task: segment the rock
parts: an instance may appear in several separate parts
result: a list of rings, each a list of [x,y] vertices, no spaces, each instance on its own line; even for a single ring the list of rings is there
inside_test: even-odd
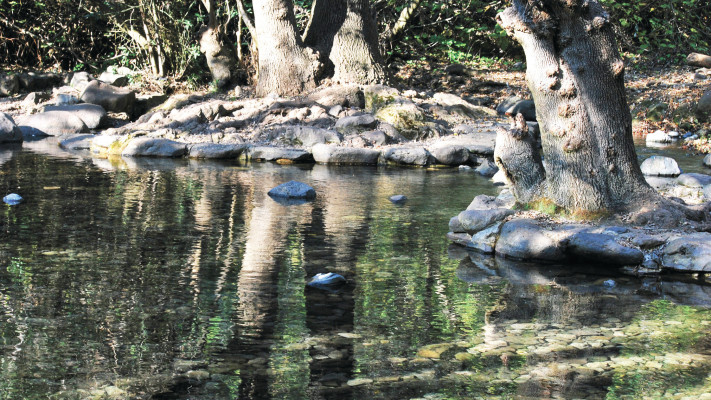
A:
[[[661,156],[651,156],[642,163],[640,167],[643,174],[650,176],[666,176],[675,177],[681,174],[681,171],[677,163],[673,158]]]
[[[269,191],[268,195],[277,202],[284,205],[297,205],[302,204],[314,199],[316,196],[315,190],[310,186],[304,183],[295,181],[289,181],[274,188]]]
[[[624,246],[618,243],[614,236],[602,234],[585,232],[580,232],[573,235],[567,242],[566,252],[574,258],[587,262],[601,263],[624,266],[641,264],[644,260],[644,255],[640,250]]]
[[[448,112],[455,113],[471,118],[477,119],[478,118],[483,118],[496,115],[496,111],[490,109],[486,107],[479,106],[472,104],[456,95],[448,93],[435,93],[433,100],[444,107]]]
[[[389,200],[394,204],[403,204],[407,201],[407,197],[404,195],[394,195],[389,198]]]
[[[468,163],[470,156],[469,150],[465,146],[459,145],[439,145],[430,149],[430,152],[439,164],[455,166]]]
[[[697,233],[678,238],[668,242],[664,250],[662,258],[662,268],[688,272],[711,272],[711,233]]]
[[[168,100],[168,96],[166,94],[158,93],[151,94],[143,94],[137,95],[135,100],[134,107],[134,113],[142,115],[148,112],[152,109],[159,106],[164,103]]]
[[[658,130],[652,133],[651,133],[646,136],[645,141],[648,143],[670,143],[674,141],[674,139],[669,135],[665,132],[661,130]]]
[[[665,240],[659,237],[652,236],[644,234],[637,234],[632,236],[630,240],[632,244],[639,247],[643,249],[649,249],[660,246],[666,242]]]
[[[307,96],[308,100],[320,104],[325,107],[329,108],[337,106],[358,108],[362,109],[365,108],[365,100],[363,92],[358,85],[343,85],[341,86],[334,86],[318,89]]]
[[[389,136],[385,134],[385,132],[378,130],[374,131],[370,131],[362,133],[361,136],[364,140],[372,145],[377,146],[382,146],[388,144],[390,140]]]
[[[376,164],[380,155],[380,151],[371,149],[357,148],[339,147],[335,145],[321,144],[317,144],[312,149],[314,160],[319,163],[350,164],[359,165],[372,165]]]
[[[95,135],[91,134],[67,134],[59,137],[59,146],[66,150],[83,150],[90,149]]]
[[[697,103],[695,111],[696,115],[701,122],[707,122],[711,121],[711,91],[706,91],[702,96]]]
[[[101,106],[106,110],[112,112],[126,112],[130,113],[135,100],[135,92],[131,91],[122,90],[116,87],[97,81],[91,81],[84,90],[80,98],[86,103],[97,104]]]
[[[454,75],[465,75],[466,69],[465,65],[459,64],[452,64],[447,66],[446,66],[444,70],[447,74]]]
[[[129,84],[129,80],[127,76],[119,74],[115,74],[107,71],[104,71],[97,79],[100,81],[113,86],[118,87],[124,87]]]
[[[90,82],[94,80],[94,79],[88,72],[84,71],[74,72],[70,81],[69,85],[79,91],[83,91]]]
[[[377,119],[393,126],[405,137],[410,140],[421,139],[427,137],[426,121],[425,112],[418,106],[411,102],[399,102],[387,105],[379,109],[375,115]]]
[[[645,112],[646,119],[651,121],[658,122],[663,120],[665,114],[669,107],[668,103],[661,102],[650,105]]]
[[[31,92],[24,98],[23,103],[24,105],[29,106],[33,106],[49,100],[49,95],[39,92]]]
[[[711,176],[703,174],[695,173],[685,173],[678,176],[676,180],[678,184],[692,188],[701,188],[711,184]]]
[[[504,199],[500,196],[496,197],[485,195],[477,195],[468,206],[466,210],[487,210],[501,208],[510,208],[515,202],[514,198],[512,202]]]
[[[249,159],[261,160],[268,161],[287,160],[294,162],[309,162],[313,159],[310,153],[301,149],[264,146],[256,146],[248,149],[247,154]]]
[[[338,130],[347,130],[350,128],[373,128],[377,125],[377,121],[373,115],[369,114],[361,114],[359,115],[348,116],[341,118],[336,122],[335,127]]]
[[[63,111],[48,111],[23,117],[18,124],[25,134],[36,136],[58,136],[63,134],[78,133],[83,133],[87,131],[87,127],[84,123],[78,116],[71,112]]]
[[[22,89],[28,91],[44,91],[60,85],[62,84],[62,76],[52,73],[43,73],[29,72],[18,75],[21,90]]]
[[[96,129],[102,127],[107,117],[107,112],[100,105],[92,104],[77,104],[73,105],[46,106],[43,111],[60,111],[72,113],[82,120],[82,121],[88,129]]]
[[[514,116],[520,113],[523,114],[526,121],[536,121],[535,103],[531,100],[524,100],[516,96],[508,98],[496,107],[496,111],[500,114]]]
[[[375,112],[379,109],[401,98],[397,89],[383,85],[367,85],[362,87],[365,103],[365,109],[371,112]]]
[[[342,135],[336,131],[306,126],[295,126],[293,127],[287,127],[281,137],[284,140],[293,145],[299,145],[308,149],[317,144],[330,143],[337,144],[342,142]]]
[[[524,219],[516,219],[505,223],[497,240],[495,249],[496,253],[508,257],[523,260],[554,261],[563,261],[566,257],[558,242],[547,235],[544,229],[530,220]]]
[[[417,355],[420,357],[428,358],[439,359],[443,353],[455,346],[451,343],[441,343],[439,344],[434,344],[428,345],[423,347],[418,350]]]
[[[493,208],[491,209],[481,209],[467,210],[460,212],[457,216],[460,226],[464,231],[470,234],[474,234],[498,222],[515,213],[513,210],[506,208]]]
[[[342,111],[343,111],[343,107],[340,105],[336,105],[334,106],[329,108],[328,113],[330,115],[336,118],[338,118]]]
[[[241,144],[228,144],[206,143],[200,143],[190,146],[188,154],[189,158],[206,159],[226,159],[237,158],[245,149],[245,145]]]
[[[19,127],[18,128],[11,116],[7,114],[0,112],[0,143],[23,142],[23,134]]]
[[[470,242],[467,247],[471,248],[485,254],[491,254],[495,253],[495,247],[503,224],[501,222],[497,222],[489,227],[478,232],[472,236]]]
[[[383,158],[388,161],[396,164],[405,165],[414,165],[421,166],[428,165],[431,156],[425,148],[421,147],[396,147],[394,148],[389,148],[383,152]]]
[[[24,199],[19,195],[15,193],[11,193],[3,197],[3,202],[9,205],[17,205],[21,203]]]
[[[499,170],[499,169],[494,162],[488,159],[483,159],[479,165],[474,170],[480,175],[489,178],[493,177]]]
[[[76,104],[80,101],[79,100],[76,96],[69,94],[64,93],[60,93],[56,95],[56,97],[54,103],[57,106],[64,106]]]
[[[707,68],[711,68],[711,56],[698,53],[691,53],[687,56],[686,60],[688,65],[693,66]]]
[[[321,289],[325,289],[334,288],[342,285],[346,283],[347,281],[342,275],[331,272],[327,273],[319,273],[313,276],[311,280],[307,283],[307,287],[308,286]]]
[[[702,162],[704,166],[711,168],[711,154],[707,154],[704,158]]]
[[[187,148],[185,143],[181,143],[167,139],[161,138],[141,137],[131,139],[121,153],[122,156],[127,157],[181,157],[187,155]]]
[[[19,81],[18,76],[13,74],[9,75],[5,74],[0,74],[0,96],[10,96],[15,94],[19,92],[20,85]]]

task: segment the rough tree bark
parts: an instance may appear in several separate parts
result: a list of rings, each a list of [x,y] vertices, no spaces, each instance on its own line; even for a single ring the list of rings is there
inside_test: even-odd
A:
[[[609,17],[596,0],[514,0],[512,5],[497,16],[500,25],[524,47],[527,64],[527,83],[532,93],[541,130],[543,155],[545,162],[545,181],[539,193],[561,207],[574,211],[620,211],[628,209],[631,204],[660,197],[646,182],[638,165],[633,142],[631,118],[624,88],[624,65],[618,54]]]
[[[220,27],[217,20],[215,0],[201,0],[208,13],[208,25],[201,27],[198,34],[201,52],[205,54],[206,60],[214,82],[216,82],[218,87],[223,87],[229,83],[232,77],[232,70],[236,65],[236,60],[233,53],[229,47],[224,45],[220,37]]]
[[[292,0],[256,0],[253,2],[255,21],[255,31],[259,48],[258,53],[258,72],[256,92],[258,96],[263,96],[273,93],[280,95],[295,95],[312,89],[317,86],[317,78],[321,68],[318,53],[305,46],[297,31]]]
[[[304,42],[308,45],[314,47],[322,56],[328,68],[333,68],[333,82],[344,83],[371,84],[385,82],[386,74],[378,45],[377,25],[371,11],[369,0],[315,0],[313,4],[311,19],[304,35]]]

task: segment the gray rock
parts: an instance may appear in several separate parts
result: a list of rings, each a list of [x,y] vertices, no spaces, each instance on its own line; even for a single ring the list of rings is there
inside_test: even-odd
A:
[[[536,121],[536,114],[534,100],[524,100],[516,96],[512,97],[508,98],[496,107],[496,111],[500,114],[502,114],[514,116],[521,113],[527,121]]]
[[[47,111],[40,113],[34,114],[20,118],[18,118],[18,124],[23,131],[23,134],[32,132],[32,136],[44,135],[57,136],[64,134],[77,133],[83,133],[87,131],[87,127],[81,119],[73,113],[65,111]]]
[[[190,158],[207,159],[226,159],[237,158],[244,151],[246,146],[242,144],[228,144],[206,143],[201,143],[190,146],[188,155]]]
[[[507,208],[512,205],[511,203],[502,199],[498,197],[491,196],[485,195],[477,195],[468,206],[466,210],[485,210],[501,208]]]
[[[425,148],[421,147],[398,147],[394,148],[389,148],[383,152],[383,157],[386,161],[402,165],[412,165],[423,166],[428,164],[431,156]]]
[[[471,237],[471,242],[467,247],[471,248],[485,254],[495,254],[495,247],[503,224],[501,222],[497,222],[489,227],[478,232]]]
[[[62,76],[52,73],[45,73],[27,72],[19,75],[20,88],[27,91],[42,91],[50,89],[56,86],[60,86],[62,83]]]
[[[97,81],[91,81],[84,90],[81,96],[81,100],[86,103],[97,104],[101,106],[106,110],[112,112],[131,112],[135,99],[135,92],[131,91],[122,90],[116,87]]]
[[[380,155],[380,151],[371,149],[361,148],[357,148],[339,147],[335,145],[323,144],[319,144],[314,146],[312,150],[314,160],[319,163],[349,164],[358,165],[371,165],[376,164]]]
[[[308,162],[312,160],[312,157],[310,153],[301,149],[264,146],[256,146],[248,149],[247,152],[248,158],[258,160],[270,161],[285,160],[289,160],[293,162]]]
[[[651,156],[642,162],[640,167],[643,174],[651,176],[668,176],[675,177],[681,174],[681,171],[677,163],[673,158],[662,156]]]
[[[459,221],[459,217],[455,216],[450,219],[448,226],[450,231],[456,233],[464,233],[465,231],[464,227],[463,227]]]
[[[160,94],[145,94],[137,95],[135,101],[134,105],[134,109],[136,114],[144,114],[154,108],[159,106],[164,103],[168,99],[168,95],[159,93]]]
[[[340,86],[335,86],[318,89],[307,96],[308,100],[315,102],[329,108],[337,106],[359,108],[361,109],[365,107],[365,100],[363,92],[358,85],[344,85]]]
[[[660,246],[665,243],[665,240],[659,237],[643,234],[636,234],[631,237],[631,243],[634,245],[639,247],[643,249],[649,249]]]
[[[654,132],[647,135],[645,139],[646,143],[672,143],[675,139],[666,132],[661,130],[658,130]]]
[[[273,197],[278,197],[292,199],[314,199],[316,195],[315,189],[305,183],[294,181],[289,181],[274,188],[269,191],[268,194]]]
[[[31,92],[24,98],[23,103],[24,104],[28,106],[33,106],[41,103],[45,101],[49,100],[49,95],[39,92]]]
[[[389,199],[392,203],[397,204],[403,204],[407,201],[407,197],[404,195],[394,195],[389,198]]]
[[[20,85],[19,80],[17,75],[11,74],[13,75],[0,74],[0,96],[10,96],[15,94],[19,92]]]
[[[98,78],[98,80],[113,86],[118,87],[124,87],[128,85],[129,81],[128,77],[124,75],[111,73],[105,70]]]
[[[79,100],[76,96],[69,94],[65,93],[61,93],[57,95],[55,99],[54,104],[58,106],[64,106],[78,104]]]
[[[447,74],[454,75],[465,75],[466,69],[465,65],[459,64],[452,64],[447,66],[446,66],[444,70]]]
[[[96,129],[102,127],[107,117],[107,112],[100,105],[92,104],[74,104],[76,105],[47,106],[43,109],[46,111],[62,111],[72,113],[82,120],[88,129]]]
[[[91,134],[66,134],[68,135],[63,135],[58,138],[59,147],[60,147],[66,150],[85,150],[90,149],[95,135]]]
[[[696,234],[685,236],[672,240],[666,245],[662,259],[662,267],[668,269],[690,272],[711,272],[711,233],[696,233]]]
[[[568,241],[566,251],[571,257],[590,263],[590,262],[617,265],[636,265],[644,262],[644,254],[638,249],[624,246],[618,243],[614,236],[602,234],[585,232],[581,232],[573,235]]]
[[[678,176],[676,180],[679,184],[692,188],[700,188],[711,184],[711,176],[703,174],[695,173],[685,173]]]
[[[469,118],[483,118],[489,116],[496,116],[496,111],[488,108],[472,104],[458,96],[450,93],[435,93],[433,97],[434,101],[445,108],[449,113],[456,113]]]
[[[84,90],[89,83],[95,79],[86,71],[80,71],[74,73],[69,83],[70,86],[76,89],[80,92]]]
[[[494,208],[490,209],[468,210],[460,212],[457,216],[461,228],[467,233],[474,234],[488,227],[497,222],[501,221],[507,217],[516,213],[512,210],[507,208]]]
[[[329,108],[328,113],[330,115],[336,118],[338,118],[340,114],[343,110],[343,107],[340,105],[336,105],[334,106]]]
[[[708,68],[711,68],[711,56],[699,53],[690,53],[687,57],[686,61],[688,65],[692,66]]]
[[[317,144],[330,143],[339,144],[342,140],[342,135],[338,132],[331,130],[305,126],[296,126],[292,127],[287,127],[282,135],[282,138],[293,143],[293,144],[300,145],[308,149]]]
[[[372,131],[365,132],[360,136],[369,143],[376,146],[382,146],[388,144],[390,140],[389,136],[385,134],[385,132],[378,130]]]
[[[432,129],[428,125],[426,121],[426,115],[423,109],[410,101],[404,101],[400,102],[394,102],[379,108],[375,116],[378,120],[391,125],[397,129],[401,134],[409,140],[416,140],[428,138],[432,135]]]
[[[711,168],[711,154],[707,154],[704,158],[702,162],[704,166]]]
[[[707,200],[711,200],[711,185],[707,185],[704,189],[703,192],[704,198]]]
[[[705,122],[711,121],[711,90],[705,92],[699,100],[696,106],[696,111],[695,109],[696,115],[700,121]]]
[[[7,114],[0,112],[0,143],[23,142],[23,134],[21,130],[17,126],[11,116]]]
[[[369,114],[362,114],[360,115],[348,116],[341,118],[336,122],[335,127],[336,129],[361,128],[373,128],[377,125],[377,121],[373,115]]]
[[[494,162],[488,159],[483,159],[480,163],[475,170],[479,175],[489,178],[493,177],[499,170],[499,169]]]
[[[468,163],[470,156],[469,150],[465,146],[459,145],[442,145],[430,149],[431,153],[439,164],[456,166]]]
[[[167,139],[162,138],[142,137],[138,137],[129,141],[128,145],[124,149],[121,154],[122,156],[127,157],[184,157],[187,153],[187,148],[185,143],[181,143]]]
[[[556,261],[562,261],[567,257],[557,241],[547,235],[544,229],[530,220],[524,219],[516,219],[505,223],[497,240],[495,249],[496,253],[508,257],[523,260]]]

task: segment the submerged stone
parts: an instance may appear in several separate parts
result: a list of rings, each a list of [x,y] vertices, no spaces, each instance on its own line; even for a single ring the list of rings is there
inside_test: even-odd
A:
[[[23,198],[19,195],[15,193],[12,193],[2,198],[4,202],[9,205],[15,205],[20,204],[23,200]]]
[[[407,201],[407,197],[404,195],[394,195],[389,198],[389,199],[392,203],[397,204],[403,204]]]
[[[319,273],[315,275],[307,284],[309,286],[322,289],[331,289],[339,286],[346,283],[346,279],[342,275],[331,272],[327,273]]]
[[[308,200],[313,200],[316,196],[316,192],[312,187],[304,183],[291,180],[272,189],[268,193],[268,195],[276,199],[285,199]]]

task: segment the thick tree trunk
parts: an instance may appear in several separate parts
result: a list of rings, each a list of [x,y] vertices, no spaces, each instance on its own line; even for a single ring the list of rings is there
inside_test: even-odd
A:
[[[539,148],[540,144],[529,132],[526,122],[522,114],[516,114],[512,128],[507,130],[503,129],[497,132],[494,160],[497,166],[502,170],[514,193],[519,202],[528,203],[540,197],[544,187],[545,173]]]
[[[333,68],[333,82],[345,83],[370,84],[385,82],[386,75],[378,45],[377,26],[370,9],[369,0],[314,0],[311,19],[304,36],[304,42],[318,50],[324,58],[328,58],[329,67]]]
[[[297,31],[292,0],[256,0],[253,2],[255,19],[255,29],[258,45],[258,75],[256,92],[258,96],[263,96],[273,93],[280,95],[295,95],[313,89],[318,85],[316,81],[321,65],[318,59],[318,54],[304,45]]]
[[[540,195],[569,210],[586,211],[625,210],[634,201],[651,197],[656,198],[656,192],[646,184],[639,167],[633,143],[631,118],[625,95],[623,75],[624,65],[618,54],[608,15],[596,0],[514,0],[513,5],[498,15],[499,24],[524,47],[527,63],[527,81],[535,102],[538,121],[540,125],[546,180]]]

